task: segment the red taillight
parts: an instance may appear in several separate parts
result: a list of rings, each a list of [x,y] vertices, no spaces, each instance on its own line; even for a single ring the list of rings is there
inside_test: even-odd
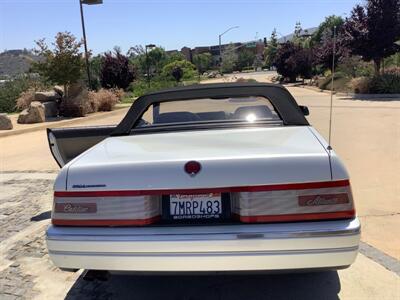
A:
[[[162,213],[161,202],[162,195],[181,194],[230,193],[232,213],[242,222],[247,223],[270,222],[282,222],[354,218],[355,213],[349,180],[341,180],[339,181],[281,184],[257,186],[188,189],[180,190],[139,190],[105,191],[67,191],[54,193],[54,204],[51,222],[55,225],[76,226],[141,226],[155,223],[159,221]]]
[[[307,183],[302,185],[298,185],[295,190],[291,188],[287,189],[251,192],[240,192],[232,194],[232,199],[233,211],[239,220],[246,223],[269,222],[281,222],[334,219],[353,218],[355,213],[350,185],[348,181],[333,181],[324,183]]]
[[[139,226],[151,224],[157,222],[160,218],[161,213],[160,202],[160,197],[156,196],[109,196],[106,191],[102,196],[102,192],[97,192],[96,196],[92,195],[90,191],[89,194],[72,192],[55,192],[54,203],[52,218],[53,225],[76,226]]]

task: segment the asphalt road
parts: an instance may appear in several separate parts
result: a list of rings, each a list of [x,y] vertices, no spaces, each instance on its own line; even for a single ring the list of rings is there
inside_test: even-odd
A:
[[[400,101],[383,102],[371,101],[356,101],[335,97],[334,121],[332,141],[334,148],[342,158],[349,170],[358,212],[362,222],[363,229],[361,250],[356,262],[351,268],[337,272],[302,274],[220,276],[151,276],[113,275],[106,281],[83,281],[83,270],[73,273],[62,272],[53,267],[46,253],[43,234],[50,217],[52,186],[58,168],[49,153],[44,130],[19,135],[0,138],[0,299],[91,299],[274,299],[400,299],[400,238],[398,233],[400,226],[400,171]],[[309,106],[311,113],[309,120],[326,138],[328,133],[329,95],[301,88],[289,88],[299,103]],[[80,125],[116,124],[127,110],[122,110],[119,114],[95,120],[83,120]],[[250,76],[260,81],[266,80],[266,74],[234,75],[240,77]]]

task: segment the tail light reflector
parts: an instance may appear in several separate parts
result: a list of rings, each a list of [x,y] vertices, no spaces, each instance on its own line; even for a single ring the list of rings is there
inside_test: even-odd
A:
[[[334,182],[298,184],[294,190],[291,185],[289,189],[259,191],[253,192],[239,192],[231,194],[232,208],[235,215],[242,222],[247,223],[270,222],[286,222],[295,221],[318,220],[336,219],[351,218],[355,216],[352,193],[348,179]]]
[[[94,197],[78,196],[71,195],[67,192],[55,192],[53,212],[52,213],[52,222],[54,225],[77,226],[138,226],[151,224],[158,221],[161,213],[159,196],[110,196],[104,197],[98,196]]]

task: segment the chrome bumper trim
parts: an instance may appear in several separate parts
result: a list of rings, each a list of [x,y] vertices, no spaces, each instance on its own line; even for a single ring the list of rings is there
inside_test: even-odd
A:
[[[230,225],[229,231],[211,232],[191,232],[192,226],[182,226],[181,229],[185,229],[190,232],[165,233],[161,232],[153,233],[143,231],[149,228],[125,228],[133,230],[128,232],[122,232],[119,230],[117,234],[104,234],[103,230],[111,230],[114,228],[88,228],[88,233],[78,231],[71,227],[49,227],[46,233],[46,239],[56,241],[123,241],[144,241],[150,238],[153,240],[159,238],[162,240],[174,237],[197,240],[205,236],[209,240],[218,240],[220,236],[225,236],[230,235],[236,239],[286,239],[309,238],[344,236],[352,236],[359,235],[361,231],[361,227],[357,219],[355,226],[344,229],[322,229],[308,230],[300,229],[272,231],[269,227],[278,226],[281,224],[244,225]],[[151,227],[155,230],[165,231],[166,227]],[[262,226],[264,230],[260,230],[254,226]],[[218,225],[214,225],[214,229],[222,228]],[[301,228],[302,223],[293,223],[298,224]],[[246,231],[239,230],[246,227]],[[236,226],[238,230],[232,230]]]
[[[49,251],[50,254],[58,255],[77,256],[105,256],[110,257],[114,256],[119,257],[147,257],[151,256],[158,257],[174,256],[185,257],[202,256],[200,257],[215,256],[240,256],[247,255],[245,256],[258,255],[287,255],[310,254],[333,253],[349,252],[358,251],[359,246],[355,246],[351,247],[336,248],[322,249],[290,250],[258,251],[235,251],[213,252],[172,252],[174,253],[166,252],[149,253],[133,252],[99,252],[55,251]]]

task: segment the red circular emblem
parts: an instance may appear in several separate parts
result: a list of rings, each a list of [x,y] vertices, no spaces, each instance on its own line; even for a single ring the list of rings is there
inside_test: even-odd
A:
[[[192,176],[196,175],[201,169],[201,164],[199,162],[195,161],[190,161],[186,163],[184,167],[185,172]]]

